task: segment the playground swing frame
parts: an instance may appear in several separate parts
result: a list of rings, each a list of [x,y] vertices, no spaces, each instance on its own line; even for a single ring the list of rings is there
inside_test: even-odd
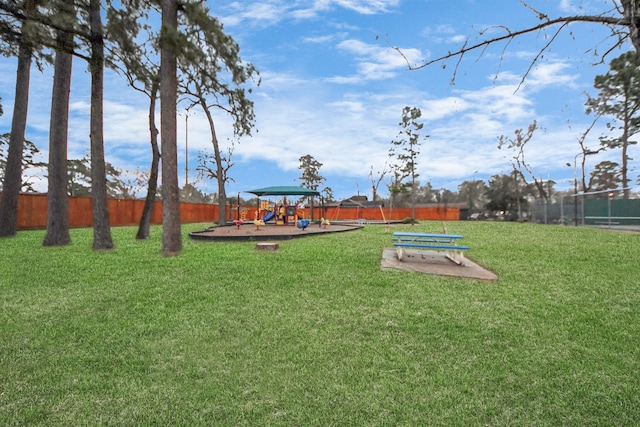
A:
[[[384,223],[388,223],[388,222],[384,213],[383,209],[383,205],[377,205],[377,206],[380,210],[382,217]],[[358,205],[354,206],[352,206],[356,208],[356,220],[360,222],[359,214],[360,208],[363,206]],[[342,207],[338,205],[335,216],[333,220],[338,222],[338,217],[341,209]],[[375,206],[368,206],[371,207],[377,207]]]

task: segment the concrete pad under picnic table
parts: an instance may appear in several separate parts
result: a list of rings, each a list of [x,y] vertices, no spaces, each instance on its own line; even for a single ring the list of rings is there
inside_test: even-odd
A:
[[[465,257],[464,264],[460,265],[456,264],[446,257],[446,253],[437,251],[403,249],[403,254],[402,261],[398,260],[396,248],[384,248],[381,261],[381,267],[383,270],[390,269],[398,269],[408,271],[413,271],[428,274],[461,277],[489,281],[496,281],[498,277],[496,274],[484,268]]]

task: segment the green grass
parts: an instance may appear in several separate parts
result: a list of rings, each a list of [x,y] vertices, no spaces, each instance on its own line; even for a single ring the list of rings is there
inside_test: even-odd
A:
[[[499,274],[499,281],[492,283],[380,269],[381,250],[392,242],[382,226],[366,226],[363,230],[284,241],[277,252],[256,251],[254,242],[193,242],[185,235],[183,252],[178,257],[162,257],[159,228],[153,228],[150,241],[136,241],[134,228],[113,228],[115,251],[91,252],[91,230],[72,230],[72,245],[59,248],[42,248],[43,231],[23,232],[16,238],[0,240],[0,425],[172,425],[321,426],[368,425],[634,426],[640,424],[640,276],[638,265],[639,235],[593,229],[492,222],[447,223],[449,233],[464,234],[470,258]],[[440,232],[442,224],[429,222],[398,229]],[[187,225],[184,233],[204,226]]]

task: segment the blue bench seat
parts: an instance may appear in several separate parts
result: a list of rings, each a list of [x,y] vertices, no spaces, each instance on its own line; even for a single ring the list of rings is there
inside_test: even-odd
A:
[[[467,246],[456,245],[456,242],[464,237],[460,235],[438,234],[415,233],[403,232],[394,232],[393,243],[397,250],[398,259],[402,262],[404,255],[403,248],[412,248],[430,250],[447,251],[446,257],[459,265],[464,265],[464,260],[463,252],[471,249]]]

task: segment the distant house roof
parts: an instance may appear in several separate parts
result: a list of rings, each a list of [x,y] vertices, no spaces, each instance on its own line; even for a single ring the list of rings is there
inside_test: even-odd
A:
[[[290,195],[300,195],[302,196],[317,195],[321,194],[318,191],[299,186],[271,186],[273,187],[268,187],[246,191],[257,196],[267,196]]]
[[[369,201],[366,195],[358,196],[353,196],[347,199],[342,200],[339,204],[340,207],[375,207],[384,206],[384,202],[378,201]]]
[[[351,197],[350,196],[349,200],[361,202],[366,202],[368,201],[368,197],[365,195],[355,195]]]
[[[435,202],[437,203],[420,203],[416,204],[416,207],[427,208],[445,208],[445,207],[449,208],[468,209],[468,203],[464,202],[454,202],[450,203],[444,202],[439,203]]]

